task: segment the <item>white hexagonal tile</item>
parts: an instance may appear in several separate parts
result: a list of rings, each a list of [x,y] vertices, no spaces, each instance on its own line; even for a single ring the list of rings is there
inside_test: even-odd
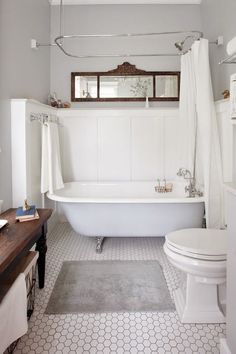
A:
[[[144,260],[151,259],[159,261],[162,267],[171,293],[178,285],[181,279],[180,273],[170,265],[163,251],[163,238],[142,238],[138,239],[124,238],[107,238],[102,255],[95,254],[93,239],[77,236],[67,223],[58,225],[48,237],[47,271],[46,287],[42,290],[36,289],[35,311],[29,322],[29,332],[21,338],[16,349],[15,354],[25,353],[30,354],[76,354],[147,354],[152,353],[165,354],[194,353],[203,354],[210,353],[219,354],[219,337],[225,337],[225,325],[204,325],[200,324],[194,325],[180,323],[176,312],[166,312],[162,313],[150,312],[130,313],[126,312],[122,313],[76,314],[48,315],[44,314],[51,293],[63,261],[72,260],[91,260],[95,261],[104,260]]]

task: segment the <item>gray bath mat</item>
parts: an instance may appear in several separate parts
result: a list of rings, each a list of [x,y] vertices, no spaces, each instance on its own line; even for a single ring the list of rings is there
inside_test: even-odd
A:
[[[87,313],[116,312],[143,312],[148,311],[155,312],[175,310],[174,305],[171,299],[160,264],[156,261],[69,261],[63,263],[62,267],[53,290],[45,314]]]

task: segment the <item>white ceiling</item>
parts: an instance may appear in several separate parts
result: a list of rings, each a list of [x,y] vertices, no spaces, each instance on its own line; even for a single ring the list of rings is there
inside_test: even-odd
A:
[[[155,4],[200,4],[202,0],[63,0],[63,4],[66,5],[86,5],[105,4]],[[60,4],[60,0],[49,0],[49,1],[52,5],[56,5]]]

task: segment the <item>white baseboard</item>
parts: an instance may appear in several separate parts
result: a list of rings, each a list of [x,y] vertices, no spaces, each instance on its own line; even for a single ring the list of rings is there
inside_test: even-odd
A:
[[[227,342],[225,338],[221,338],[220,341],[220,354],[232,354],[227,344]]]

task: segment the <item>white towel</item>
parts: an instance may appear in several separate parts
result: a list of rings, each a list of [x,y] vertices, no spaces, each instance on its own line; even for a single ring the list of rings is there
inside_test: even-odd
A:
[[[0,353],[3,353],[10,344],[22,336],[26,333],[28,329],[27,316],[27,293],[26,286],[25,277],[22,272],[17,278],[5,296],[0,304]]]
[[[58,126],[57,124],[48,122],[47,124],[43,124],[42,131],[42,154],[41,177],[41,193],[44,193],[48,191],[52,193],[56,190],[64,187],[61,170],[60,148],[59,139]]]
[[[227,47],[226,49],[229,56],[231,56],[235,54],[236,54],[236,36],[228,42]]]
[[[48,177],[48,127],[44,124],[42,124],[42,145],[41,164],[41,193],[44,193],[48,191],[48,184],[49,186]]]

